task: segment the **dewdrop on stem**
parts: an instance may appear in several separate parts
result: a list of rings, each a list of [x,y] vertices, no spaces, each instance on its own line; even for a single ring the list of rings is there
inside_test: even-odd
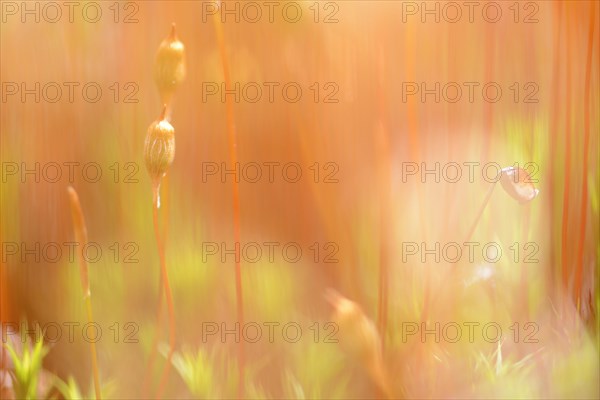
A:
[[[145,141],[144,152],[145,163],[152,182],[153,196],[153,201],[159,209],[160,205],[160,187],[161,179],[167,172],[174,159],[175,151],[174,127],[166,120],[166,113],[167,107],[165,103],[162,112],[158,120],[153,122],[148,129]]]

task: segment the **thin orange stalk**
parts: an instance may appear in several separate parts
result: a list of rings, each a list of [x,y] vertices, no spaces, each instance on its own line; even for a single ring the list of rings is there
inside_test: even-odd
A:
[[[158,289],[159,295],[157,303],[156,324],[156,334],[150,347],[151,351],[147,366],[145,375],[142,386],[142,398],[148,398],[151,389],[150,387],[150,383],[155,364],[158,354],[158,344],[160,340],[160,334],[162,327],[162,309],[164,293],[164,283],[162,273],[159,276],[159,284]],[[158,246],[163,249],[163,255],[166,253],[164,249],[164,243],[166,243],[166,238],[167,232],[166,223],[168,212],[168,195],[165,194],[160,200],[163,211],[163,234],[162,238],[157,237]],[[168,175],[165,175],[162,179],[165,184],[168,184]],[[168,187],[164,192],[164,194],[168,192]],[[160,190],[159,186],[156,190]],[[156,232],[156,225],[155,227],[155,234]]]
[[[159,291],[159,301],[157,313],[157,329],[160,329],[160,316],[163,290],[166,296],[169,326],[169,350],[157,391],[157,397],[161,397],[167,384],[171,361],[175,345],[175,316],[171,290],[169,281],[163,242],[160,235],[158,212],[160,205],[160,188],[161,180],[165,175],[173,161],[175,153],[175,131],[173,127],[166,119],[167,105],[165,104],[159,118],[149,126],[144,145],[144,156],[147,169],[151,178],[153,201],[153,223],[160,264],[161,278],[163,289]]]
[[[567,251],[568,235],[569,213],[570,197],[569,190],[570,190],[571,158],[571,69],[570,50],[571,36],[570,32],[571,28],[567,17],[566,27],[567,33],[567,44],[566,51],[567,55],[565,60],[566,64],[566,99],[565,106],[566,110],[565,133],[565,148],[564,171],[563,205],[562,212],[561,243],[561,253],[562,281],[566,293],[568,293],[569,274],[567,264]]]
[[[583,269],[583,259],[587,212],[588,190],[587,178],[589,157],[588,149],[590,138],[590,103],[591,73],[595,16],[595,2],[592,2],[589,23],[588,40],[585,83],[584,112],[584,138],[582,172],[581,174],[582,184],[582,190],[580,210],[580,225],[577,258],[577,266],[575,278],[575,293],[578,310],[580,309],[581,303],[581,293]]]
[[[97,353],[95,343],[91,342],[90,345],[90,352],[92,360],[93,374],[95,394],[97,400],[101,399],[100,383],[99,376],[99,372],[97,362]],[[86,298],[86,304],[88,323],[92,324],[94,320],[93,315],[92,308],[91,297],[89,294]]]
[[[80,270],[80,276],[82,288],[84,295],[86,304],[88,324],[93,324],[94,320],[92,311],[91,296],[88,275],[88,266],[83,253],[83,249],[88,242],[87,231],[85,221],[77,193],[70,185],[67,189],[69,196],[76,242],[78,247],[78,254]],[[95,394],[97,400],[101,400],[99,373],[97,361],[97,355],[95,342],[90,341],[90,348]]]
[[[158,286],[159,296],[157,304],[156,329],[156,334],[150,348],[151,350],[142,387],[142,397],[147,398],[149,397],[150,387],[150,382],[156,359],[158,355],[158,345],[160,338],[160,332],[162,328],[162,308],[164,292],[163,287],[164,289],[162,274],[159,277],[159,284]],[[169,175],[165,175],[162,179],[163,195],[160,201],[161,202],[163,230],[161,241],[161,245],[163,248],[163,252],[166,254],[163,243],[167,243],[168,227],[168,209],[169,197],[168,193],[169,179]]]
[[[387,330],[389,264],[389,244],[391,239],[390,226],[389,222],[391,215],[391,195],[390,186],[391,176],[390,169],[391,159],[389,149],[389,136],[386,125],[384,123],[386,115],[385,111],[387,102],[385,90],[385,65],[384,52],[381,47],[379,50],[379,101],[380,127],[377,144],[377,155],[380,160],[379,170],[380,182],[380,220],[379,275],[377,325],[381,338],[382,349],[385,348],[386,328]]]
[[[522,261],[520,266],[521,272],[520,293],[522,297],[521,310],[525,310],[525,319],[529,321],[529,306],[530,304],[529,299],[528,270],[527,265]],[[531,216],[531,207],[528,203],[525,207],[523,221],[523,230],[522,237],[523,243],[527,243],[529,240],[529,236]]]
[[[185,58],[184,45],[178,40],[175,23],[173,23],[168,37],[160,44],[155,63],[155,80],[164,106],[161,120],[171,121],[173,97],[176,89],[185,77]],[[159,296],[157,310],[156,334],[151,348],[151,352],[142,391],[143,397],[148,397],[150,383],[149,383],[153,370],[154,363],[158,354],[157,347],[162,327],[161,311],[162,307],[164,281],[161,273],[159,277]],[[163,250],[163,258],[166,258],[164,245],[167,241],[169,214],[169,176],[161,173],[153,177],[156,182],[155,195],[159,196],[159,186],[162,181],[164,191],[162,220],[163,224],[162,241],[157,234],[158,247]],[[169,370],[165,370],[166,375]]]
[[[161,398],[167,383],[169,374],[172,356],[174,352],[175,342],[175,327],[174,310],[171,287],[170,287],[163,244],[161,240],[160,235],[158,216],[158,202],[160,187],[159,183],[155,181],[153,189],[154,193],[153,200],[153,222],[156,240],[159,253],[161,276],[163,284],[163,289],[158,296],[162,297],[163,290],[166,298],[169,324],[169,350],[157,392],[157,398]],[[160,319],[160,309],[161,304],[159,303],[158,319]]]
[[[8,288],[5,282],[6,282],[4,272],[4,261],[0,261],[0,324],[10,321],[10,316],[7,315],[10,309],[10,305],[8,304],[10,296],[8,293]],[[0,354],[0,366],[6,365],[5,363],[6,355],[5,357],[6,352],[3,350]],[[4,387],[4,379],[5,375],[3,372],[0,376],[0,387]],[[0,243],[4,243],[2,240],[1,232],[0,235]],[[0,202],[1,200],[1,193],[0,195]]]
[[[168,174],[162,178],[161,186],[162,188],[161,206],[162,210],[162,242],[167,243],[168,230],[169,226],[169,187],[170,179]]]
[[[387,248],[385,236],[388,235],[388,229],[386,225],[388,222],[387,218],[390,216],[382,210],[386,209],[384,204],[380,204],[382,209],[380,216],[380,233],[382,237],[380,239],[380,255],[379,276],[378,299],[378,330],[381,334],[382,348],[385,344],[385,332],[387,328],[388,300],[388,263]]]
[[[158,345],[160,338],[160,333],[162,325],[162,307],[164,291],[163,288],[162,273],[159,278],[159,296],[157,304],[156,329],[156,333],[150,348],[151,350],[142,387],[142,398],[148,398],[151,390],[150,385],[151,380],[155,362],[158,355]]]
[[[213,14],[213,20],[220,53],[225,83],[227,88],[231,88],[231,83],[229,66],[227,58],[223,28],[220,18],[220,8],[218,13]],[[230,100],[226,97],[226,115],[230,161],[233,166],[237,165],[237,146],[235,122],[233,109],[233,105]],[[241,275],[240,251],[239,246],[235,246],[235,277],[236,289],[237,317],[240,327],[244,326],[242,280]],[[239,184],[234,179],[233,186],[233,208],[234,230],[234,240],[236,244],[240,242],[240,207]],[[241,398],[244,392],[244,350],[243,341],[240,340],[238,348],[238,372],[239,378],[238,393],[238,397]]]
[[[555,154],[557,139],[557,135],[559,120],[559,103],[560,77],[561,65],[560,61],[561,45],[560,47],[561,40],[562,14],[560,1],[555,4],[556,24],[557,27],[554,34],[554,51],[552,81],[552,101],[550,123],[549,127],[551,139],[549,145],[550,149],[549,154]],[[548,170],[549,168],[547,183],[549,187],[550,199],[550,209],[555,211],[555,183],[554,181],[555,167],[554,163],[549,163]],[[557,289],[556,264],[556,251],[550,251],[550,272],[551,276],[549,280],[551,288]],[[551,238],[553,245],[557,239],[554,233]],[[559,247],[552,245],[553,249]],[[553,212],[552,217],[555,217]]]
[[[446,24],[446,55],[445,63],[447,71],[446,79],[449,81],[455,77],[455,72],[457,68],[458,59],[454,55],[449,49],[453,48],[455,40],[453,34],[454,27],[450,24]],[[453,111],[450,103],[446,103],[446,118],[447,132],[446,136],[447,156],[448,161],[453,160],[453,146],[456,141],[454,139],[454,132],[458,131],[457,124],[457,113]],[[447,209],[443,214],[442,238],[448,238],[452,214],[451,209]],[[456,195],[456,185],[445,185],[444,204],[451,205],[451,199],[454,199]]]
[[[477,226],[484,212],[496,186],[497,181],[493,182],[490,187],[485,198],[478,211],[478,213],[469,230],[467,234],[466,239],[463,243],[468,242],[471,238],[474,233]]]
[[[466,236],[462,243],[466,243],[469,242],[476,229],[477,226],[487,206],[496,186],[497,180],[491,184],[489,189],[484,200],[479,209],[473,222],[472,223]],[[436,294],[432,301],[426,302],[423,308],[421,318],[421,322],[426,322],[428,315],[429,310],[433,307],[442,296],[441,295],[442,290],[447,286],[446,283],[449,276],[454,270],[456,263],[451,263],[451,269],[447,271],[442,280],[438,290],[436,290]]]
[[[411,160],[416,163],[420,158],[421,154],[419,136],[419,122],[416,101],[411,95],[407,102],[407,114],[409,137],[409,144]],[[407,28],[406,45],[406,74],[408,78],[416,77],[415,68],[415,61],[414,56],[417,52],[416,47],[416,34],[412,24]],[[419,210],[420,225],[422,229],[422,236],[426,238],[426,227],[423,207],[421,206]],[[417,181],[417,192],[419,204],[423,205],[423,191],[422,186]]]
[[[485,81],[489,82],[494,80],[495,45],[494,34],[496,27],[492,24],[486,24],[485,33],[485,46],[486,50],[485,63]],[[485,102],[483,111],[484,117],[484,131],[485,129],[483,148],[483,159],[486,163],[489,159],[489,154],[491,147],[491,138],[493,127],[493,112],[494,108],[492,102]]]
[[[410,159],[414,162],[418,162],[421,156],[419,134],[419,117],[418,108],[414,96],[410,96],[408,100],[406,109],[407,115],[407,125],[409,136]],[[417,54],[416,37],[416,28],[414,24],[410,24],[407,28],[405,39],[405,57],[406,79],[413,82],[416,75],[416,67],[415,54]],[[427,239],[427,224],[425,220],[423,184],[417,181],[415,182],[419,208],[418,214],[422,240]],[[425,315],[429,307],[430,297],[431,275],[427,269],[423,269],[424,273],[423,303],[421,312],[421,316]],[[409,273],[412,279],[411,287],[417,287],[413,273],[409,268]],[[425,347],[420,347],[423,353],[419,359],[424,361],[425,357]],[[417,364],[416,368],[421,368],[422,365]],[[421,318],[421,322],[425,321]]]
[[[419,125],[418,110],[416,100],[411,95],[407,102],[407,124],[409,136],[409,145],[411,161],[418,162],[421,156],[419,136]],[[416,76],[415,65],[415,54],[417,54],[416,43],[416,34],[414,24],[410,24],[407,28],[407,33],[405,38],[406,52],[406,75],[408,80],[412,80]],[[419,202],[419,225],[422,229],[421,236],[424,240],[427,236],[427,225],[425,221],[423,202],[424,195],[423,192],[423,186],[419,181],[415,182],[417,195]],[[423,309],[427,308],[430,295],[430,274],[425,270],[425,281]]]
[[[340,243],[347,243],[350,239],[351,228],[341,227],[332,220],[330,210],[327,205],[327,199],[322,191],[318,190],[316,185],[309,185],[312,196],[319,219],[323,224],[323,229],[326,237],[337,237]],[[309,142],[309,135],[306,133],[310,130],[306,126],[305,118],[294,118],[293,126],[297,127],[300,153],[303,161],[307,164],[311,163],[309,155],[315,155],[314,151],[318,151],[318,143]],[[357,299],[362,298],[362,294],[359,289],[360,285],[357,276],[357,263],[353,261],[355,257],[351,257],[347,267],[348,273],[341,275],[339,271],[329,270],[331,274],[329,278],[336,277],[333,279],[347,279],[349,290]]]

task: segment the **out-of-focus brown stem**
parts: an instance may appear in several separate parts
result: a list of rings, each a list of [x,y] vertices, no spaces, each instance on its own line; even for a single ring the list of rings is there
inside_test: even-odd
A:
[[[7,292],[7,286],[5,285],[4,268],[4,262],[0,260],[0,324],[4,324],[5,321],[9,321],[6,310],[10,309],[8,302],[9,296]],[[6,353],[3,349],[0,353],[0,368],[3,368],[5,364],[5,353]],[[4,388],[4,373],[0,373],[0,388]],[[5,243],[1,241],[3,240],[2,236],[0,231],[0,243]],[[3,334],[1,325],[0,327],[0,334]]]
[[[227,58],[224,35],[221,19],[220,8],[218,13],[213,14],[213,20],[217,39],[220,52],[225,84],[227,88],[231,88],[231,83],[229,66]],[[226,103],[226,114],[230,161],[233,166],[237,165],[237,144],[235,122],[232,102],[227,96]],[[235,276],[237,307],[237,318],[241,328],[244,324],[241,267],[239,250],[239,246],[235,245]],[[237,245],[240,241],[240,209],[239,186],[238,182],[234,180],[233,185],[233,208],[234,230],[234,240]],[[244,350],[243,341],[240,341],[238,348],[238,373],[239,377],[238,390],[238,398],[243,397],[244,391]]]
[[[528,265],[523,262],[519,260],[521,273],[520,291],[521,301],[521,310],[524,310],[526,321],[529,317],[529,298],[528,271],[527,269]],[[531,208],[530,204],[525,205],[523,220],[523,228],[522,239],[523,243],[528,243],[529,237],[530,224],[531,216]]]
[[[162,233],[161,237],[162,241],[166,244],[169,231],[168,232],[169,224],[169,193],[170,179],[168,174],[162,178],[161,186],[162,190],[161,204],[162,214]]]
[[[97,400],[101,399],[100,383],[99,376],[99,372],[97,362],[97,352],[95,342],[90,341],[90,352],[92,359],[93,374],[95,394]],[[88,323],[93,324],[94,320],[93,316],[91,300],[91,296],[86,296],[86,304]]]
[[[554,47],[552,81],[552,97],[551,113],[549,127],[551,139],[549,143],[549,154],[555,154],[557,146],[557,133],[559,129],[559,104],[561,60],[561,39],[562,19],[561,14],[562,4],[558,1],[553,3],[553,5],[556,17],[553,42],[554,42]],[[556,289],[562,288],[562,285],[558,284],[556,259],[559,246],[555,244],[557,236],[554,233],[551,237],[552,246],[552,250],[550,254],[550,270],[549,287]],[[555,193],[556,184],[554,179],[556,168],[555,163],[549,163],[548,168],[548,176],[547,183],[549,188],[548,192],[552,195],[549,195],[550,209],[554,210],[556,206]]]
[[[376,143],[376,153],[379,160],[379,174],[380,180],[379,184],[380,218],[379,224],[380,228],[379,249],[379,274],[377,320],[377,327],[381,336],[382,350],[385,346],[386,333],[387,327],[389,280],[389,254],[390,242],[392,241],[390,229],[391,211],[391,162],[389,136],[385,121],[386,117],[386,106],[387,102],[385,88],[385,65],[384,50],[380,47],[378,57],[378,105],[380,121]]]
[[[419,115],[416,100],[411,96],[407,102],[407,124],[409,135],[409,139],[410,157],[412,162],[419,162],[421,155],[419,136]],[[405,66],[407,79],[412,80],[416,75],[416,67],[415,54],[417,54],[417,39],[416,28],[411,24],[407,29],[407,33],[405,37],[406,45],[406,51],[405,49],[406,59]],[[427,224],[425,220],[423,184],[415,179],[416,190],[419,207],[418,206],[419,225],[421,229],[421,237],[424,241],[427,237]],[[428,271],[424,271],[424,288],[422,314],[428,307],[430,292],[430,275]]]
[[[67,189],[69,195],[75,238],[77,244],[81,284],[85,299],[88,323],[93,324],[94,322],[92,310],[91,297],[88,275],[88,267],[87,262],[83,254],[83,249],[88,242],[87,230],[82,210],[78,196],[74,188],[69,186]],[[101,399],[100,385],[96,346],[94,341],[90,341],[90,350],[94,383],[95,395],[97,400]]]
[[[571,186],[570,182],[571,168],[571,74],[571,24],[567,16],[566,21],[567,40],[565,61],[566,65],[566,85],[565,108],[566,117],[565,120],[565,140],[564,177],[563,200],[562,216],[561,239],[561,257],[562,279],[563,286],[565,290],[565,301],[569,296],[569,274],[567,262],[568,258],[568,227],[569,223],[570,191]],[[562,311],[566,310],[564,306]]]
[[[152,374],[158,353],[158,345],[160,338],[160,334],[162,327],[162,309],[164,293],[164,288],[162,274],[159,275],[157,310],[156,323],[156,334],[150,348],[151,351],[147,366],[145,375],[142,386],[142,397],[147,398],[149,397],[150,389],[150,383]],[[169,201],[169,175],[165,175],[162,179],[161,187],[163,188],[163,196],[161,197],[162,219],[162,223],[163,225],[161,241],[166,258],[166,251],[163,245],[167,243],[168,229],[168,221],[169,209],[168,205]]]
[[[495,39],[494,34],[496,27],[492,24],[486,24],[484,29],[485,41],[485,76],[485,81],[488,82],[493,81],[494,77],[495,51]],[[491,147],[491,138],[493,130],[493,115],[494,107],[491,102],[485,102],[483,112],[484,116],[483,121],[485,133],[483,139],[484,139],[483,144],[482,158],[486,163],[489,159],[489,155]]]
[[[151,353],[148,362],[145,375],[142,386],[142,398],[149,398],[151,389],[151,381],[155,363],[158,355],[158,346],[162,324],[162,311],[163,297],[164,293],[162,279],[162,273],[159,278],[159,295],[157,303],[156,328],[156,333],[150,348]]]
[[[467,234],[465,242],[468,242],[474,233],[477,226],[487,206],[495,188],[497,181],[493,182],[490,187],[485,198],[478,211],[477,215],[472,224]]]
[[[583,271],[583,261],[585,241],[588,194],[588,185],[587,178],[589,159],[590,125],[590,100],[591,78],[592,56],[593,52],[594,30],[596,11],[596,2],[592,1],[591,6],[588,35],[588,41],[585,80],[584,115],[584,132],[583,159],[581,176],[582,182],[582,189],[580,211],[579,238],[578,243],[577,259],[575,281],[575,293],[578,311],[580,310],[582,300],[581,296]]]

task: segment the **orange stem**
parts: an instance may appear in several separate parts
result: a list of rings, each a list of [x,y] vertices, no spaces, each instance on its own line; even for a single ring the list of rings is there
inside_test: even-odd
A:
[[[235,252],[235,273],[237,316],[238,322],[241,330],[244,324],[243,299],[240,254],[240,246],[236,245],[240,242],[240,207],[239,184],[234,179],[233,184],[233,209]],[[226,107],[226,118],[227,126],[230,161],[234,168],[237,164],[237,145],[235,121],[232,103],[228,96],[225,101]],[[227,88],[231,87],[231,83],[229,66],[227,58],[224,35],[219,8],[219,13],[213,14],[213,20],[220,53],[225,83]],[[244,350],[243,341],[240,340],[238,348],[238,374],[239,378],[238,393],[238,397],[241,398],[244,392]]]
[[[7,286],[5,283],[4,266],[4,262],[0,260],[0,334],[2,334],[2,327],[5,322],[9,322],[10,318],[7,314],[10,309],[10,305],[8,303],[10,295],[9,295]],[[5,353],[6,353],[3,349],[0,353],[0,367],[3,367],[5,364]],[[4,373],[0,373],[0,388],[4,387]],[[0,234],[0,243],[4,243],[2,240],[1,233]]]
[[[562,25],[561,10],[561,5],[558,1],[555,6],[556,20],[556,27],[554,37],[554,52],[553,63],[552,86],[552,97],[551,115],[549,127],[550,131],[551,139],[549,144],[550,148],[550,154],[555,154],[557,139],[557,134],[559,122],[559,103],[560,77],[561,65],[560,61],[561,45],[561,29]],[[556,168],[554,163],[549,163],[548,180],[549,193],[551,194],[549,199],[550,203],[550,209],[555,211],[555,186],[554,177]],[[550,273],[552,275],[549,280],[549,287],[557,289],[556,272],[556,251],[551,251]],[[553,244],[552,249],[558,249],[558,246],[554,246],[556,239],[556,235],[552,234],[551,240]],[[553,212],[552,217],[555,217]]]
[[[70,205],[76,242],[78,245],[78,252],[80,275],[81,284],[85,299],[88,323],[93,324],[93,317],[91,299],[91,292],[89,284],[88,271],[88,265],[83,253],[83,249],[88,242],[87,228],[78,195],[74,188],[70,186],[67,189],[70,200]],[[101,400],[99,372],[97,360],[97,354],[95,342],[90,341],[90,348],[94,386],[96,400]]]
[[[167,383],[170,369],[171,361],[175,345],[175,321],[174,310],[171,287],[170,287],[164,249],[164,247],[160,237],[158,214],[158,199],[160,187],[158,182],[154,184],[153,193],[153,221],[155,234],[159,255],[162,283],[163,281],[163,290],[166,298],[169,324],[169,350],[164,368],[162,374],[157,392],[157,398],[161,398]]]
[[[494,80],[495,44],[494,36],[495,24],[486,24],[485,33],[485,46],[486,50],[485,65],[485,81],[490,82]],[[489,155],[491,147],[491,138],[493,127],[493,104],[490,102],[485,102],[483,111],[484,117],[484,127],[485,131],[483,147],[483,158],[486,163],[489,159]]]
[[[451,269],[447,271],[443,278],[439,287],[436,291],[436,294],[432,301],[427,302],[423,308],[421,318],[421,322],[426,322],[428,315],[429,310],[432,306],[436,305],[438,300],[442,297],[441,293],[447,286],[448,277],[452,272],[456,263],[451,263]],[[469,242],[485,210],[494,191],[497,182],[491,183],[491,185],[483,201],[473,222],[470,227],[465,239],[462,243]]]
[[[584,109],[584,138],[582,172],[581,174],[582,182],[582,190],[580,210],[580,225],[577,258],[577,266],[575,278],[575,293],[578,311],[581,305],[581,294],[583,270],[583,259],[587,213],[588,189],[587,178],[589,157],[590,127],[590,99],[591,77],[595,14],[595,2],[592,2],[590,15],[588,36],[587,59],[586,65],[585,86]]]
[[[94,385],[96,400],[101,400],[100,382],[99,375],[99,371],[97,363],[97,353],[96,346],[94,341],[90,341],[90,351],[92,359],[92,365]],[[94,319],[93,318],[91,299],[91,296],[86,296],[86,307],[87,311],[88,323],[93,324]]]
[[[525,319],[529,321],[529,291],[528,278],[529,274],[527,269],[528,265],[523,262],[525,261],[518,260],[520,265],[521,273],[520,292],[522,297],[521,308],[525,310]],[[526,204],[524,212],[523,225],[523,232],[522,237],[523,243],[527,243],[529,239],[529,235],[531,216],[531,208],[530,204]]]
[[[387,101],[385,89],[385,66],[384,51],[381,47],[379,50],[379,81],[378,90],[380,122],[379,133],[377,136],[377,156],[380,160],[379,168],[380,184],[380,217],[379,276],[378,299],[378,322],[377,326],[381,337],[382,349],[385,348],[386,331],[387,327],[389,281],[389,250],[391,238],[390,227],[391,212],[390,169],[391,162],[389,136],[385,121],[386,115],[386,107]]]
[[[565,60],[566,64],[566,113],[565,142],[564,177],[563,200],[562,216],[561,239],[561,253],[562,281],[566,292],[568,293],[569,276],[567,262],[567,255],[568,232],[570,199],[569,192],[570,188],[571,160],[571,81],[570,40],[570,25],[567,17],[567,23],[566,27],[567,31],[567,49],[566,47],[567,56]]]
[[[151,380],[155,362],[158,355],[158,343],[160,339],[160,334],[162,323],[162,309],[163,297],[164,293],[162,281],[162,274],[161,276],[159,286],[159,296],[157,304],[156,329],[156,333],[153,341],[151,347],[150,346],[151,351],[142,387],[142,398],[149,398],[149,394],[151,390],[150,386],[151,386],[150,382]]]
[[[416,162],[420,160],[421,154],[419,136],[419,117],[417,105],[417,101],[413,96],[409,96],[407,103],[407,124],[409,136],[409,145],[411,161]],[[416,76],[415,65],[415,54],[417,54],[416,35],[415,28],[411,23],[407,28],[407,33],[405,38],[406,52],[406,75],[408,80],[412,80]],[[424,200],[423,186],[421,182],[417,181],[415,182],[419,208],[419,225],[421,228],[421,237],[424,241],[427,236],[427,225],[425,221],[423,198]],[[424,271],[425,277],[422,314],[428,307],[430,296],[430,275],[428,271]]]

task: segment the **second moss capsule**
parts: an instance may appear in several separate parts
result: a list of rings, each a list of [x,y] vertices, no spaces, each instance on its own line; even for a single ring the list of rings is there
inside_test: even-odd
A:
[[[157,86],[163,103],[169,104],[176,89],[184,79],[186,74],[185,59],[185,49],[183,44],[177,37],[175,29],[175,24],[173,24],[169,36],[163,40],[158,49],[156,57],[154,76],[155,82]]]

